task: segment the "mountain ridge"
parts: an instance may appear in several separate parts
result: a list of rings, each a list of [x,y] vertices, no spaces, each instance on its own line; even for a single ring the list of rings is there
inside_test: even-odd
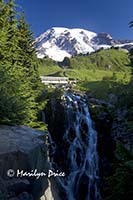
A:
[[[117,47],[124,48],[128,50],[132,47],[133,47],[133,41],[131,40],[117,40],[113,39],[111,35],[107,33],[97,33],[89,31],[84,29],[78,28],[73,28],[73,29],[61,27],[54,27],[50,29],[49,29],[45,32],[35,39],[35,47],[37,51],[37,54],[38,58],[48,57],[56,61],[62,61],[65,57],[69,57],[69,58],[75,55],[81,54],[85,54],[94,52],[99,49],[102,48],[106,49],[112,47],[112,46]]]

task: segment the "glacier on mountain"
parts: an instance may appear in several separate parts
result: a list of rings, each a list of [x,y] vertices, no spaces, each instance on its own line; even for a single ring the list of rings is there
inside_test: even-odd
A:
[[[125,43],[121,41],[113,40],[113,39],[109,34],[105,33],[97,33],[82,29],[78,28],[74,28],[72,29],[59,27],[55,27],[48,30],[35,39],[35,46],[37,50],[37,54],[38,58],[48,57],[56,61],[63,61],[64,57],[69,57],[80,54],[84,54],[91,53],[101,48],[102,48],[106,49],[112,47],[110,46],[115,46],[124,48],[126,44],[130,49],[130,46],[133,46],[133,42],[128,41]]]

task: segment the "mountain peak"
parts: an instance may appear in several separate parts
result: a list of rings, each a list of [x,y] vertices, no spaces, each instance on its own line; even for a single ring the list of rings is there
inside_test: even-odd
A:
[[[112,38],[108,33],[97,33],[89,31],[84,29],[79,28],[75,28],[55,27],[51,27],[53,28],[49,29],[38,37],[35,41],[35,46],[37,50],[37,54],[39,58],[43,58],[43,57],[47,56],[51,58],[56,61],[62,61],[65,57],[69,57],[80,54],[84,54],[93,52],[102,47],[105,48],[109,48],[113,45],[120,44],[120,41],[119,43]]]

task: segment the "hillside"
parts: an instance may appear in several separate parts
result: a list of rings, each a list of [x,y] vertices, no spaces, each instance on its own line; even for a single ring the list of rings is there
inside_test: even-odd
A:
[[[90,55],[81,55],[68,59],[67,57],[67,62],[62,61],[64,62],[59,63],[52,60],[48,58],[45,58],[41,60],[40,61],[39,69],[40,75],[61,76],[66,76],[72,79],[76,79],[77,80],[77,84],[74,89],[76,89],[84,91],[88,91],[94,95],[96,97],[102,99],[108,99],[108,94],[113,93],[122,96],[122,93],[122,92],[130,91],[131,94],[131,85],[127,85],[130,81],[131,77],[131,71],[132,69],[130,65],[130,62],[128,53],[124,52],[123,50],[113,49],[104,50],[102,49]],[[123,93],[124,97],[126,93]],[[125,85],[126,87],[126,91],[125,90]],[[59,65],[61,66],[63,67],[59,67]]]
[[[127,105],[130,100],[130,97],[132,89],[132,84],[130,83],[131,77],[132,69],[130,65],[129,54],[122,50],[116,49],[109,49],[105,50],[103,49],[89,55],[80,55],[73,57],[69,59],[67,57],[67,62],[63,62],[59,63],[52,60],[48,58],[45,58],[40,61],[39,69],[40,75],[61,76],[66,76],[72,79],[77,79],[77,84],[75,87],[76,90],[86,91],[92,94],[94,97],[108,100],[108,95],[111,93],[115,95],[120,96],[120,104],[124,105],[125,100]],[[59,67],[59,65],[62,66],[63,67]]]
[[[39,71],[40,75],[48,75],[53,74],[61,70],[61,69],[56,62],[51,59],[47,58],[43,58],[45,59],[38,59],[38,63]]]
[[[111,49],[103,50],[99,50],[95,53],[93,53],[90,55],[86,56],[82,55],[74,57],[71,59],[70,60],[70,67],[74,68],[75,69],[79,68],[82,69],[102,69],[114,71],[127,71],[128,68],[126,67],[128,66],[130,61],[129,60],[128,55],[125,51],[121,49],[119,50],[113,48]]]
[[[126,77],[125,81],[129,81],[130,77],[130,74],[131,70],[129,57],[127,53],[122,50],[112,49],[110,49],[106,50],[100,50],[90,55],[82,55],[76,56],[72,58],[67,58],[67,62],[65,62],[65,58],[63,62],[56,62],[48,58],[44,58],[39,60],[39,69],[40,75],[44,75],[63,76],[68,76],[69,78],[73,78],[82,81],[91,81],[102,80],[104,76],[105,77],[112,77],[112,76],[115,72],[119,79],[120,77],[122,80],[124,75]],[[63,66],[61,67],[58,66]]]

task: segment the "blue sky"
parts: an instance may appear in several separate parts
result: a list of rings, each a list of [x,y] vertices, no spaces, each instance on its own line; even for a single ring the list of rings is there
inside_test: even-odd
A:
[[[25,13],[26,19],[28,24],[31,24],[31,28],[35,36],[39,35],[48,29],[52,27],[56,27],[79,28],[83,28],[91,31],[98,32],[105,32],[109,33],[116,39],[133,39],[133,29],[130,29],[128,26],[129,21],[133,20],[133,0],[16,0],[17,4],[22,6]]]

